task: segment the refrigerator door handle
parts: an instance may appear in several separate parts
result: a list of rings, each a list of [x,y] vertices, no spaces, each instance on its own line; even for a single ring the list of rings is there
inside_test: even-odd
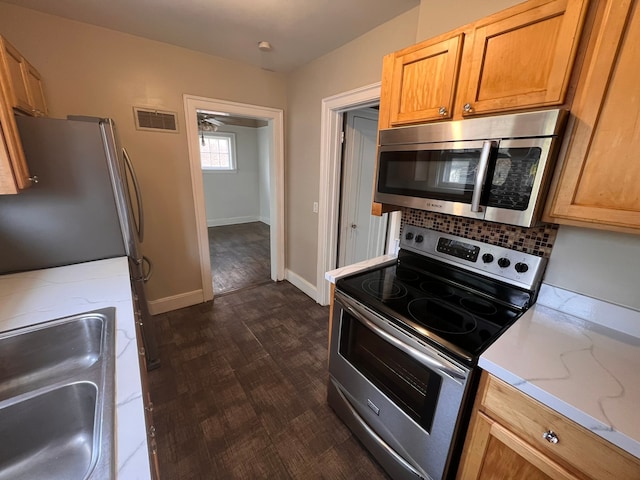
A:
[[[144,236],[144,211],[142,201],[141,192],[137,178],[136,174],[126,148],[122,148],[123,156],[125,160],[125,165],[131,176],[135,192],[137,202],[138,218],[137,230],[139,242],[142,243]]]
[[[145,283],[151,278],[153,270],[153,266],[151,261],[148,257],[144,256],[142,258],[143,278],[142,278]],[[145,263],[147,267],[147,269],[145,269],[145,268]]]

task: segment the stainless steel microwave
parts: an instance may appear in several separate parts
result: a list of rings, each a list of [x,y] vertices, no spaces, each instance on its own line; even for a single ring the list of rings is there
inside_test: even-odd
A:
[[[380,130],[374,201],[395,205],[527,227],[535,225],[541,212],[556,154],[568,115],[566,110],[555,109],[542,111],[496,116]]]

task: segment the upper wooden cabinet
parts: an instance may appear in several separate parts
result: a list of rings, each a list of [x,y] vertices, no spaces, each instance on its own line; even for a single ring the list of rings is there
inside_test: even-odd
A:
[[[14,47],[5,39],[0,36],[0,68],[2,71],[2,86],[7,102],[14,108],[28,115],[39,116],[46,115],[47,111],[42,86],[41,76],[33,66],[22,56],[18,50]]]
[[[24,154],[15,120],[14,113],[38,116],[48,114],[40,75],[34,67],[5,39],[0,35],[0,194],[15,194],[31,185],[31,178]]]
[[[452,117],[454,96],[463,42],[463,33],[444,39],[436,39],[384,57],[384,71],[391,75],[387,82],[400,88],[385,89],[392,107],[390,111],[390,122],[392,126]]]
[[[560,105],[564,102],[587,9],[588,0],[530,0],[446,34],[386,56],[384,60],[380,112],[380,129],[447,118],[459,119],[471,115],[504,112],[545,106]]]
[[[600,20],[590,40],[586,62],[579,80],[572,110],[572,117],[566,134],[561,166],[553,183],[546,219],[558,223],[640,233],[640,162],[638,153],[640,146],[640,85],[637,72],[640,62],[640,0],[610,0],[601,2],[598,13]]]
[[[543,107],[562,104],[565,98],[587,8],[587,0],[554,0],[545,2],[533,1],[524,4],[528,9],[512,15],[513,8],[475,24],[465,48],[458,87],[457,112],[464,116],[485,113],[503,112],[517,109]]]

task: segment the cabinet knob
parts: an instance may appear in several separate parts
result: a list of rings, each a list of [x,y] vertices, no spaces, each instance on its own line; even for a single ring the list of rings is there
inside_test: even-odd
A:
[[[555,432],[549,430],[545,432],[544,432],[542,436],[542,438],[548,441],[549,443],[556,444],[559,442],[559,439]]]
[[[39,183],[39,179],[37,175],[36,175],[29,177],[29,179],[32,183],[36,184]]]
[[[446,116],[448,112],[446,108],[447,107],[441,106],[438,111],[439,115],[444,116]]]
[[[467,113],[472,113],[473,111],[472,105],[470,103],[466,103],[463,107],[464,112]]]

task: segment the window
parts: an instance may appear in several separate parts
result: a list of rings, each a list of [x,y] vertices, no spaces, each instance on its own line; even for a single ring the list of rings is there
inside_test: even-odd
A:
[[[200,147],[201,166],[203,170],[236,171],[235,146],[235,134],[223,132],[201,132]]]

